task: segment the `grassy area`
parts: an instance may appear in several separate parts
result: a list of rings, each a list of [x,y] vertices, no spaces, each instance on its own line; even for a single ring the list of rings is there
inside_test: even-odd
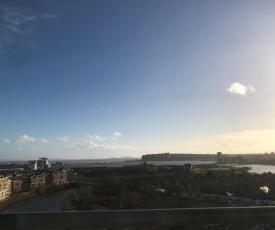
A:
[[[246,170],[250,169],[249,168],[243,167],[237,167],[223,166],[217,167],[219,166],[216,166],[212,167],[197,167],[193,168],[193,172],[196,173],[206,173],[208,171],[219,172],[224,173],[222,172],[227,172],[231,170],[235,172],[240,172]]]
[[[220,167],[210,167],[194,168],[193,171],[195,173],[206,173],[207,171],[211,171],[219,173],[219,172],[224,173],[222,172],[227,172],[231,170],[238,171],[238,169],[233,167],[227,166],[224,166]]]
[[[229,170],[233,167],[216,167],[214,168],[208,168],[205,170],[218,171],[222,171]]]

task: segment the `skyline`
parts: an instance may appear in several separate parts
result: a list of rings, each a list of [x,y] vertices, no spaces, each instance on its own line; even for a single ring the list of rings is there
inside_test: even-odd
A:
[[[275,42],[275,1],[232,1],[228,2],[204,1],[125,1],[63,1],[9,1],[5,0],[0,2],[0,103],[1,107],[0,120],[0,159],[35,159],[41,156],[52,158],[72,159],[105,158],[130,156],[139,157],[144,154],[163,152],[192,153],[259,153],[275,151],[275,122],[274,118],[275,80]]]

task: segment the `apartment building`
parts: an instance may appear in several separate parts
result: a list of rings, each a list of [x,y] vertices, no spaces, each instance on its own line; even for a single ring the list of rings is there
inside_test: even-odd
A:
[[[11,187],[12,193],[17,193],[21,191],[22,189],[23,183],[23,179],[15,178],[14,177],[11,181]]]
[[[43,172],[42,174],[38,174],[29,176],[23,178],[23,189],[26,190],[31,190],[36,189],[40,187],[45,187],[46,185],[46,176]]]
[[[0,176],[0,200],[3,200],[9,198],[11,194],[11,181],[10,179],[6,177]]]
[[[44,157],[40,158],[38,159],[40,160],[30,161],[28,162],[28,166],[30,170],[34,171],[37,170],[42,170],[49,169],[51,166],[51,164],[50,164],[48,159]]]
[[[64,170],[60,170],[62,171],[57,171],[49,173],[47,176],[48,182],[47,184],[50,185],[59,185],[66,184],[67,182],[67,172]]]

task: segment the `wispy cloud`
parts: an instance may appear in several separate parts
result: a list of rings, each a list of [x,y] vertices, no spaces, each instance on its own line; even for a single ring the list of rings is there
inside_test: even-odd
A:
[[[6,25],[5,27],[9,29],[14,32],[20,31],[20,29],[28,23],[35,20],[44,19],[54,19],[60,17],[57,15],[44,13],[46,14],[36,14],[33,10],[26,8],[9,7],[5,6],[7,7],[2,7],[1,12],[0,20],[1,22],[1,26]]]
[[[11,31],[19,34],[22,35],[24,34],[19,28],[13,25],[9,24],[2,24],[3,27],[9,29]]]
[[[59,17],[58,15],[46,13],[38,13],[33,9],[22,7],[1,6],[0,11],[0,54],[4,54],[11,61],[16,64],[24,63],[28,59],[28,55],[33,47],[32,44],[34,41],[29,38],[35,34],[36,28],[38,26],[42,23],[41,22],[55,19]]]
[[[102,105],[101,108],[101,110],[111,112],[109,113],[113,112],[113,109],[106,107]]]
[[[65,137],[57,137],[57,141],[58,140],[68,143],[66,142],[69,142],[69,137],[67,136],[63,136]]]
[[[5,144],[9,144],[10,142],[10,140],[8,139],[2,139],[2,142]]]
[[[113,132],[111,135],[111,139],[115,140],[119,140],[117,139],[120,138],[122,135],[118,132]]]
[[[21,144],[23,144],[33,142],[48,143],[48,140],[40,138],[36,138],[28,136],[29,135],[23,134],[25,135],[22,135],[16,139],[16,143]]]
[[[245,95],[250,92],[254,92],[256,91],[254,87],[250,85],[248,85],[246,86],[241,84],[237,82],[232,83],[229,87],[229,88],[225,89],[230,93],[240,95]]]

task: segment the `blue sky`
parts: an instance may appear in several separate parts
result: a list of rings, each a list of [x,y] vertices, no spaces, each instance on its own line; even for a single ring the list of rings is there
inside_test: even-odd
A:
[[[275,71],[275,1],[145,1],[84,1],[23,1],[5,1],[0,2],[0,109],[0,159],[29,159],[45,156],[51,158],[99,158],[129,156],[139,157],[143,154],[162,152],[214,153],[218,151],[228,153],[275,152],[274,92],[275,86],[274,75]]]

